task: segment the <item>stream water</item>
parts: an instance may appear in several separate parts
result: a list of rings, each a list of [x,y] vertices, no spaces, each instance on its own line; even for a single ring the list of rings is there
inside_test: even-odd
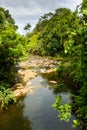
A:
[[[10,105],[9,107],[10,108],[6,110],[1,112],[0,115],[0,130],[79,130],[79,128],[74,129],[73,127],[72,129],[72,119],[75,118],[73,114],[71,120],[69,123],[61,122],[58,117],[58,113],[52,108],[52,105],[54,101],[55,94],[53,91],[52,86],[49,82],[49,80],[45,77],[43,77],[40,73],[38,76],[33,79],[29,80],[29,82],[31,82],[33,86],[33,87],[32,91],[28,93],[25,97],[20,99],[17,104]],[[62,92],[60,93],[66,103],[71,102],[71,100],[69,96],[70,93],[68,92]],[[29,83],[27,81],[26,87],[29,87]]]

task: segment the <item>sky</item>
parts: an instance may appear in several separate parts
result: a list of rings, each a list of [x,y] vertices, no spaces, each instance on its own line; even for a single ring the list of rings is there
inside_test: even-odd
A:
[[[69,8],[73,11],[75,10],[76,6],[80,4],[83,1],[81,0],[0,0],[0,6],[5,8],[5,9],[9,10],[10,13],[18,26],[19,27],[18,32],[22,34],[24,33],[24,29],[23,31],[24,26],[28,23],[30,23],[32,27],[31,30],[34,28],[40,17],[44,15],[46,13],[53,12],[58,8],[64,7]]]

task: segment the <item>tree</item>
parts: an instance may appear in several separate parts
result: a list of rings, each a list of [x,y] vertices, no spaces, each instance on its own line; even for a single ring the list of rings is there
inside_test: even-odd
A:
[[[30,31],[31,26],[28,22],[26,26],[25,24],[24,30],[29,31]]]
[[[70,26],[70,21],[72,24],[72,13],[70,9],[63,8],[57,9],[54,14],[50,12],[50,13],[45,14],[42,16],[41,17],[38,22],[32,33],[31,37],[33,37],[33,35],[37,34],[39,36],[37,40],[39,41],[37,42],[40,48],[39,47],[40,52],[40,54],[38,50],[38,54],[45,55],[49,55],[54,56],[58,54],[58,53],[62,53],[64,50],[63,44],[65,40],[66,36],[67,38],[66,31],[67,31],[69,26]],[[30,44],[33,42],[28,43]],[[76,18],[76,15],[75,16]]]
[[[73,106],[70,108],[74,108],[74,111],[76,115],[78,120],[74,120],[74,126],[82,125],[84,130],[87,130],[87,101],[86,103],[87,97],[87,64],[86,66],[87,60],[87,27],[87,15],[86,10],[87,10],[86,6],[87,0],[83,0],[82,7],[82,12],[83,16],[82,17],[78,17],[78,14],[77,16],[72,27],[74,28],[68,28],[67,32],[68,36],[66,40],[65,38],[64,46],[65,52],[69,54],[67,55],[70,55],[71,59],[69,59],[69,65],[63,69],[67,68],[66,71],[67,69],[66,74],[69,70],[68,76],[72,78],[74,82],[74,86],[76,86],[76,91],[77,92],[73,93],[73,98],[74,102],[70,105]],[[65,113],[63,117],[62,116],[64,111],[63,108],[65,108],[65,105],[63,105],[61,109],[61,107],[60,101],[58,96],[55,101],[54,106],[60,114],[60,118],[65,120],[66,122],[66,119],[70,119],[69,118],[67,114],[67,110]],[[69,107],[66,107],[66,108],[69,112],[70,114],[70,110],[67,109]]]
[[[14,84],[14,80],[17,72],[15,70],[15,66],[18,62],[20,58],[21,57],[25,54],[26,48],[26,43],[27,41],[25,37],[21,35],[16,32],[17,30],[17,25],[15,25],[15,22],[8,10],[3,9],[5,8],[0,7],[0,107],[3,108],[1,107],[5,107],[7,106],[9,102],[14,101],[15,103],[15,101],[14,97],[10,88]]]
[[[17,63],[17,62],[22,55],[23,55],[25,46],[24,44],[26,44],[26,40],[24,40],[23,36],[21,36],[16,32],[17,28],[16,24],[15,26],[15,22],[14,20],[9,13],[9,11],[4,9],[4,8],[1,7],[0,10],[0,18],[1,22],[0,35],[0,81],[6,82],[10,84],[10,85],[14,82],[15,74],[14,68]]]

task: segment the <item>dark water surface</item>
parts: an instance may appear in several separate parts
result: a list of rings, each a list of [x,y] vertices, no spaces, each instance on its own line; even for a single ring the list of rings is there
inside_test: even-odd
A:
[[[52,108],[52,103],[53,105],[55,95],[52,89],[52,87],[49,83],[47,79],[42,77],[41,75],[40,75],[35,78],[31,80],[31,82],[33,86],[34,87],[32,91],[23,98],[19,100],[17,104],[13,105],[10,105],[8,110],[7,108],[7,110],[0,113],[0,130],[79,130],[79,128],[74,129],[73,127],[72,129],[72,120],[74,117],[74,115],[72,115],[72,118],[70,122],[69,123],[61,122],[60,121],[57,116],[57,112]],[[69,92],[63,92],[59,94],[61,94],[65,102],[71,102],[70,98],[69,97]],[[28,83],[27,82],[27,87],[29,87]]]

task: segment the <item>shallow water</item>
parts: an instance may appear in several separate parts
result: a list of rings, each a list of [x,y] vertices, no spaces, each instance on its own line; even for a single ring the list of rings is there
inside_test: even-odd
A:
[[[19,100],[17,104],[13,105],[10,105],[8,109],[0,113],[0,130],[79,130],[79,128],[74,129],[73,127],[72,129],[72,120],[74,117],[74,115],[72,115],[72,118],[70,122],[69,123],[61,122],[60,121],[57,116],[58,113],[52,108],[52,105],[54,101],[55,94],[53,91],[52,86],[49,82],[48,79],[45,78],[39,74],[37,77],[28,81],[31,82],[33,86],[33,87],[32,91],[28,93],[25,97]],[[70,93],[68,92],[62,92],[60,93],[59,93],[62,97],[63,98],[65,103],[67,103],[71,102],[71,100],[69,96]],[[28,82],[26,86],[29,87]]]

